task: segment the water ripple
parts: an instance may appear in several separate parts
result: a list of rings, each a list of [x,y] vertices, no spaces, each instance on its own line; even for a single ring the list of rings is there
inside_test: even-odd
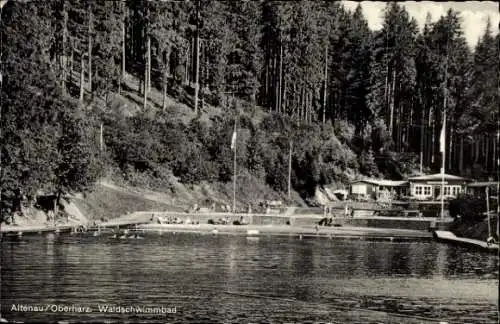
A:
[[[498,258],[492,255],[471,252],[462,248],[428,242],[408,242],[404,243],[313,239],[302,240],[292,237],[263,237],[253,241],[237,236],[220,236],[192,234],[161,235],[147,234],[143,240],[118,240],[106,235],[93,236],[23,237],[21,242],[2,242],[2,315],[10,320],[90,322],[100,321],[136,323],[193,322],[253,323],[260,322],[398,323],[422,323],[429,319],[460,323],[497,323],[496,305],[498,297]],[[176,314],[124,314],[99,312],[98,307],[106,304],[124,306],[175,307]],[[12,310],[12,304],[32,305],[45,304],[92,306],[92,313],[62,312],[25,312]]]

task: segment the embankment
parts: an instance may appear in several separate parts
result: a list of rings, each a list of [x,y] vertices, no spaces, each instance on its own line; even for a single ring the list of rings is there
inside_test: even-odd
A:
[[[76,195],[72,200],[89,220],[109,220],[139,211],[148,211],[183,212],[192,208],[195,204],[200,208],[209,209],[214,204],[218,211],[232,201],[232,184],[212,183],[205,183],[190,186],[175,182],[173,188],[168,192],[161,192],[140,188],[125,186],[119,186],[106,180],[96,185],[93,191],[85,195]],[[245,178],[237,192],[237,205],[246,210],[250,204],[255,211],[259,201],[268,200],[278,200],[285,201],[284,197],[265,185],[254,181],[254,179]],[[295,191],[293,191],[291,205],[306,206]]]
[[[135,212],[109,221],[106,226],[111,226],[132,223],[145,223],[155,221],[160,217],[173,219],[176,218],[184,223],[190,223],[195,222],[199,224],[208,224],[209,220],[216,221],[220,219],[224,219],[230,224],[241,219],[251,225],[260,225],[258,226],[272,225],[277,226],[288,225],[292,227],[303,227],[314,228],[323,217],[322,215],[307,215],[303,214],[281,215],[247,214],[213,213],[183,213],[161,212]],[[449,228],[449,221],[437,221],[433,218],[416,218],[412,219],[399,217],[377,217],[334,218],[332,224],[339,226],[370,228],[397,229],[419,231],[428,231],[432,228],[437,228],[445,230]]]

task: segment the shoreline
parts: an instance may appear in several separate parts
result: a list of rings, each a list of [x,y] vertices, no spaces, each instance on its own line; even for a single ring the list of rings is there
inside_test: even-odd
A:
[[[91,224],[82,222],[76,223],[43,224],[37,225],[8,225],[2,224],[0,228],[0,236],[19,236],[32,234],[72,232],[107,232],[117,229],[135,229],[145,232],[181,232],[231,234],[256,236],[263,235],[330,236],[355,237],[366,237],[394,239],[432,239],[432,228],[440,223],[447,224],[446,220],[439,220],[423,218],[412,218],[369,216],[357,216],[353,218],[334,217],[332,226],[319,226],[318,222],[323,219],[324,215],[302,215],[298,214],[290,215],[207,213],[140,212],[134,212],[108,221]],[[174,217],[184,223],[178,224],[161,224],[156,222],[158,216]],[[228,224],[224,225],[216,224],[208,224],[209,219],[215,220],[219,218],[224,218],[228,220]],[[247,225],[233,225],[233,221],[241,217],[247,221]],[[193,220],[198,224],[192,224]]]
[[[144,225],[138,225],[133,231],[148,233],[155,233],[159,234],[166,233],[175,233],[179,232],[209,234],[225,234],[242,235],[250,237],[269,236],[279,236],[320,237],[343,237],[347,238],[351,237],[358,238],[385,238],[389,240],[403,239],[410,240],[433,239],[432,233],[421,231],[396,229],[344,226],[338,227],[320,226],[316,227],[284,225],[223,225],[201,224],[194,225],[176,224],[146,224]]]
[[[394,241],[433,240],[433,230],[448,226],[449,220],[407,217],[360,216],[350,217],[333,217],[333,223],[329,226],[319,226],[318,222],[323,219],[326,215],[300,214],[260,214],[202,213],[184,213],[161,211],[138,211],[115,218],[105,222],[99,222],[91,224],[87,222],[29,225],[8,225],[2,224],[0,228],[0,236],[7,236],[40,235],[44,233],[56,233],[101,232],[106,233],[115,232],[118,228],[120,233],[125,229],[145,233],[173,233],[178,232],[208,234],[222,234],[252,236],[270,236],[324,237],[365,238]],[[182,221],[182,224],[159,224],[159,217]],[[215,224],[208,224],[209,220],[216,220],[225,218],[229,223],[225,225]],[[243,219],[248,223],[245,225],[233,225],[233,221]]]
[[[128,231],[133,233],[150,234],[177,233],[187,233],[231,235],[239,235],[251,237],[268,236],[287,236],[310,237],[326,237],[331,238],[335,237],[352,238],[368,238],[390,240],[433,240],[432,232],[424,231],[398,229],[365,227],[343,226],[338,227],[334,226],[319,226],[315,227],[309,226],[277,225],[223,225],[201,224],[143,224],[130,224],[120,227],[120,232]],[[6,229],[2,228],[2,236],[40,235],[47,233],[75,233],[76,226],[62,225],[60,226],[41,227],[37,226],[24,227],[10,226]],[[114,226],[102,226],[97,227],[90,227],[84,232],[111,233],[115,232]]]

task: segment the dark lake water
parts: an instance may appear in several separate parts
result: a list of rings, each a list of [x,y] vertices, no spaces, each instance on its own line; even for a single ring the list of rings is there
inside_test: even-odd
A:
[[[144,235],[143,239],[113,239],[108,233],[95,237],[88,235],[33,236],[2,242],[1,302],[2,316],[10,321],[69,322],[118,322],[183,323],[187,322],[250,323],[274,322],[297,323],[312,322],[335,323],[420,323],[442,321],[453,323],[497,323],[498,283],[498,256],[432,242],[412,242],[404,243],[322,238],[273,237],[247,238],[242,236],[168,233]],[[105,312],[106,305],[128,307]]]

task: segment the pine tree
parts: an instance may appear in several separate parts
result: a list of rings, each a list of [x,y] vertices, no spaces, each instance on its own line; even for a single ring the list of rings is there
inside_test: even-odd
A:
[[[361,154],[360,163],[360,171],[364,174],[370,177],[376,177],[378,174],[378,169],[373,152],[371,149],[367,151],[365,151]]]
[[[471,104],[463,109],[462,126],[466,128],[473,141],[477,145],[486,146],[490,151],[493,144],[497,126],[498,110],[498,100],[499,100],[497,87],[498,83],[498,40],[493,37],[491,29],[491,22],[488,20],[484,34],[478,42],[475,51],[473,58],[473,67],[471,73],[469,96]],[[483,168],[492,170],[494,163],[486,155],[486,148],[470,157],[469,165],[479,159],[483,164]],[[469,145],[473,145],[472,141]]]
[[[371,53],[370,50],[371,33],[366,20],[363,15],[362,10],[359,4],[352,16],[351,23],[347,36],[351,45],[350,52],[350,70],[346,78],[347,85],[346,88],[346,106],[345,108],[348,112],[348,120],[352,122],[356,127],[357,134],[361,134],[367,123],[371,121],[372,115],[366,104],[369,87],[369,70]]]
[[[81,162],[78,174],[81,178],[81,184],[91,185],[96,178],[87,176],[90,169],[83,161],[77,162],[82,157],[69,154],[59,145],[71,138],[73,148],[90,143],[75,137],[69,132],[79,124],[70,122],[63,117],[77,113],[77,103],[65,95],[58,76],[53,67],[51,57],[51,48],[54,48],[53,29],[51,22],[54,16],[53,8],[49,6],[40,6],[35,3],[8,3],[3,9],[2,15],[5,31],[4,46],[5,64],[1,95],[3,99],[1,140],[2,146],[2,172],[1,177],[2,189],[6,194],[18,191],[33,197],[40,190],[49,193],[57,192],[58,180],[68,179],[68,174],[58,172],[61,166],[70,166]],[[76,189],[77,183],[69,180],[67,189]],[[85,126],[84,133],[90,131]]]
[[[94,22],[95,38],[93,46],[93,53],[95,65],[94,78],[94,86],[98,95],[106,95],[106,98],[111,90],[117,91],[121,75],[121,50],[122,32],[120,24],[121,14],[120,2],[98,1],[95,5],[94,14],[95,24]]]
[[[245,2],[232,2],[228,4],[228,8],[231,18],[229,27],[235,34],[235,44],[232,44],[230,53],[228,54],[230,59],[230,69],[228,79],[229,83],[233,83],[238,84],[236,91],[243,98],[252,102],[256,101],[257,92],[259,88],[259,75],[262,63],[261,52],[259,47],[260,39],[260,32],[259,28],[260,16],[260,6],[259,2],[247,1]]]
[[[405,8],[396,3],[388,3],[385,13],[384,26],[381,32],[376,36],[371,78],[372,87],[368,96],[369,106],[371,110],[384,118],[393,137],[398,151],[407,150],[402,145],[408,137],[406,133],[411,120],[406,120],[405,116],[411,116],[412,105],[411,101],[414,95],[416,73],[415,66],[415,54],[414,45],[417,33],[417,28],[415,20],[410,18]]]

